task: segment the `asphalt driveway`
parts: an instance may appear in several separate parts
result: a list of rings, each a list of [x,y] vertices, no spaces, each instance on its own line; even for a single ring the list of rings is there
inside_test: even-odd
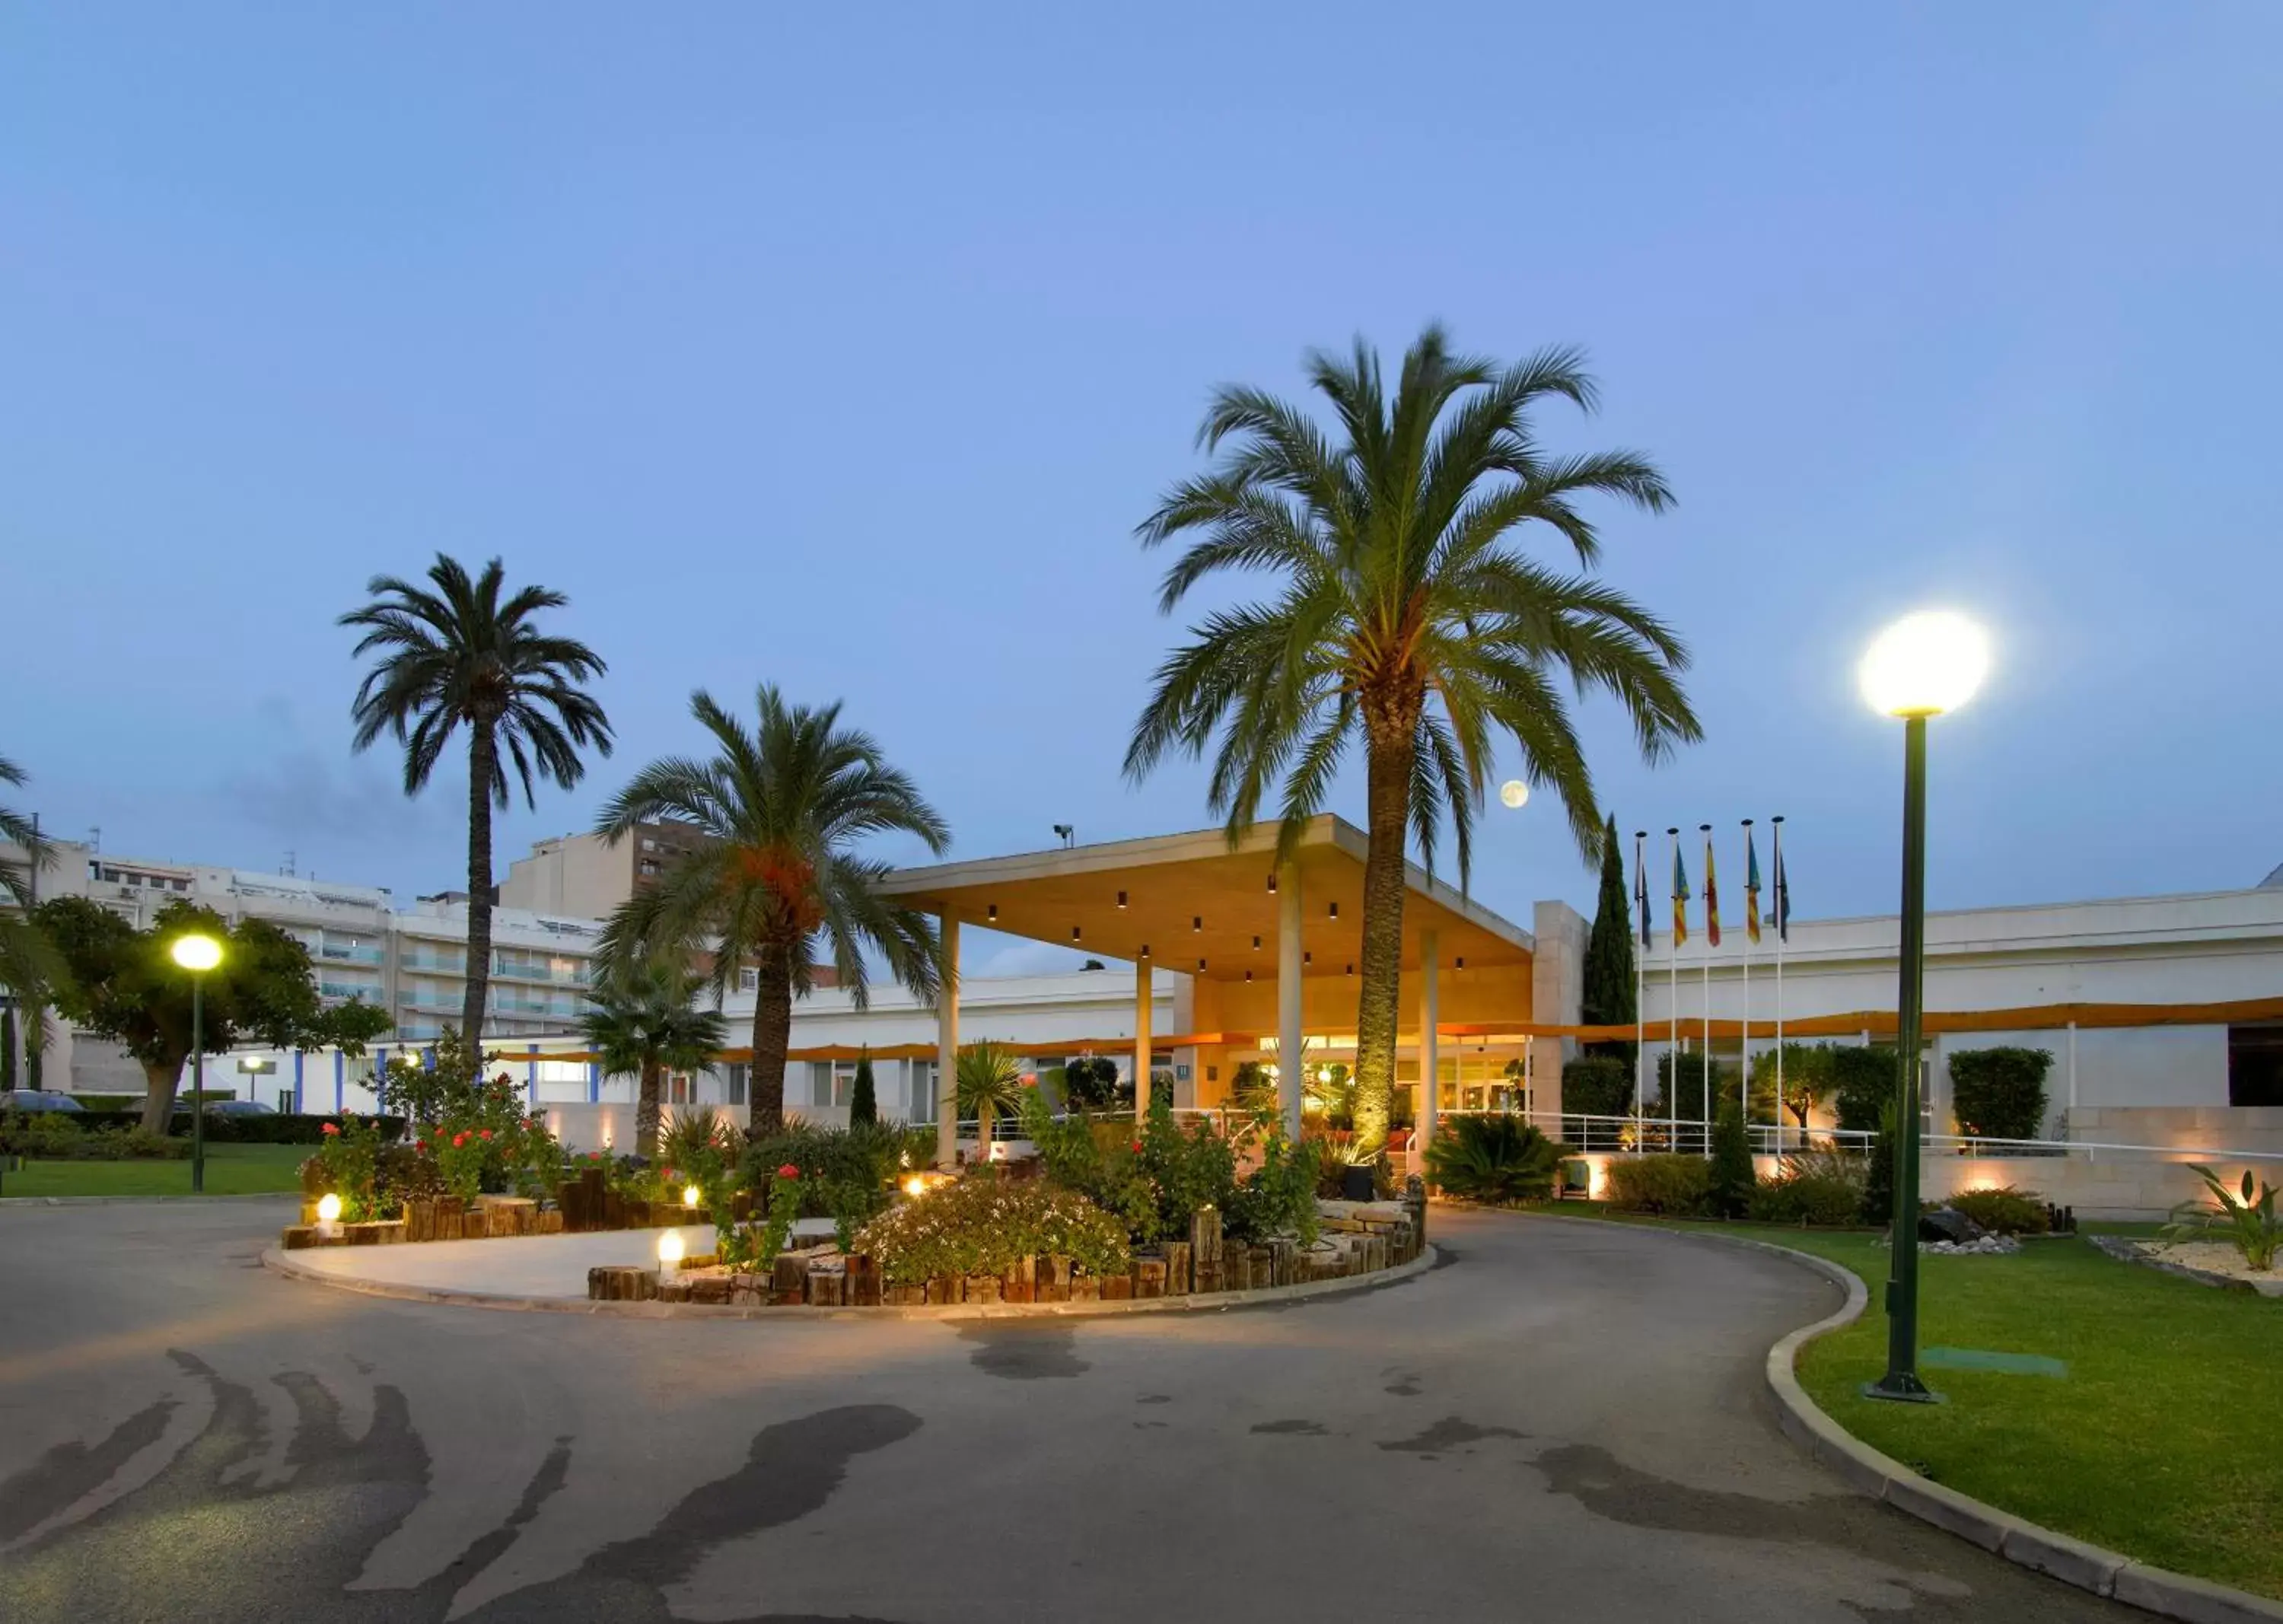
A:
[[[277,1277],[258,1266],[287,1203],[0,1208],[0,1617],[13,1624],[104,1620],[2073,1620],[2147,1618],[2041,1579],[1845,1491],[1781,1439],[1758,1375],[1769,1343],[1836,1305],[1835,1287],[1782,1260],[1648,1231],[1438,1211],[1432,1226],[1449,1266],[1357,1297],[1217,1314],[1042,1323],[656,1321],[492,1311],[370,1299]]]

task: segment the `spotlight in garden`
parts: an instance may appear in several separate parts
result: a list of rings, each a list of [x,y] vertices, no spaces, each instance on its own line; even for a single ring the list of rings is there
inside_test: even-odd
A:
[[[685,1208],[694,1212],[700,1204],[701,1193],[698,1186],[693,1183],[686,1185],[682,1193],[682,1203]]]
[[[658,1245],[660,1279],[665,1280],[673,1278],[684,1255],[683,1243],[678,1230],[669,1229],[662,1231]]]
[[[342,1210],[342,1203],[339,1194],[328,1192],[318,1200],[316,1211],[321,1234],[329,1239],[336,1236]]]

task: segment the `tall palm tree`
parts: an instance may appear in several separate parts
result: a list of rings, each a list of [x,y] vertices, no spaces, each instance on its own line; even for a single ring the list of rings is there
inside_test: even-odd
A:
[[[37,1087],[36,1069],[44,1034],[43,998],[63,969],[61,958],[30,915],[36,891],[33,870],[47,861],[47,847],[28,816],[0,805],[0,839],[24,851],[24,863],[0,862],[0,986],[22,1006],[24,1039],[35,1074],[32,1086]],[[0,756],[0,784],[19,788],[28,782],[28,775],[12,761]]]
[[[879,893],[888,863],[856,855],[853,845],[869,834],[913,833],[939,855],[949,847],[948,828],[906,775],[887,764],[871,736],[839,726],[839,704],[816,708],[787,705],[771,683],[758,687],[758,724],[750,730],[702,690],[692,695],[691,712],[717,747],[712,759],[667,758],[650,764],[604,809],[596,831],[615,842],[645,822],[677,823],[713,838],[623,905],[606,927],[601,948],[605,964],[674,950],[711,954],[710,981],[718,999],[732,988],[741,966],[758,967],[748,1117],[753,1132],[774,1132],[783,1120],[784,1068],[793,998],[812,989],[820,943],[859,1009],[869,1004],[865,951],[875,950],[900,983],[931,1002],[939,984],[939,942],[932,920]]]
[[[1548,396],[1592,410],[1597,392],[1575,350],[1547,350],[1508,367],[1452,354],[1442,329],[1430,324],[1406,354],[1391,401],[1376,355],[1359,340],[1348,358],[1312,353],[1306,372],[1338,422],[1336,441],[1302,409],[1255,388],[1219,389],[1198,434],[1202,449],[1224,453],[1212,472],[1175,486],[1137,531],[1145,547],[1194,536],[1164,579],[1159,607],[1169,613],[1201,580],[1227,569],[1279,576],[1274,599],[1213,611],[1161,666],[1125,759],[1127,776],[1139,781],[1169,750],[1200,757],[1219,739],[1208,794],[1235,844],[1281,778],[1280,855],[1289,855],[1355,738],[1365,745],[1368,835],[1359,1011],[1357,1137],[1367,1152],[1383,1144],[1393,1094],[1406,832],[1430,867],[1447,814],[1462,883],[1470,871],[1472,827],[1501,734],[1518,752],[1523,777],[1560,795],[1581,852],[1598,855],[1601,813],[1562,686],[1613,695],[1628,714],[1640,750],[1653,761],[1701,731],[1678,680],[1688,656],[1673,631],[1621,592],[1525,558],[1511,544],[1528,524],[1547,526],[1590,567],[1599,554],[1595,529],[1575,499],[1601,494],[1658,512],[1672,500],[1658,469],[1629,451],[1556,456],[1539,445],[1531,414]]]
[[[460,562],[440,553],[426,573],[432,591],[386,574],[368,581],[373,601],[339,617],[339,624],[365,629],[354,655],[381,654],[360,684],[353,706],[355,749],[361,752],[387,731],[405,748],[403,786],[408,797],[424,788],[456,730],[467,728],[469,771],[468,945],[462,1034],[479,1047],[490,974],[494,808],[510,804],[507,768],[511,762],[529,807],[534,805],[534,774],[568,789],[584,776],[583,748],[611,753],[612,735],[602,707],[581,685],[604,675],[605,662],[580,640],[542,634],[534,624],[541,612],[567,605],[565,595],[537,586],[525,587],[503,601],[503,567],[496,557],[472,580]]]
[[[622,967],[594,993],[592,1008],[580,1024],[585,1041],[596,1053],[605,1075],[638,1075],[636,1150],[644,1159],[656,1156],[660,1129],[662,1077],[666,1071],[691,1071],[709,1064],[724,1046],[726,1024],[718,1011],[697,1007],[693,999],[703,984],[674,958],[665,956]]]

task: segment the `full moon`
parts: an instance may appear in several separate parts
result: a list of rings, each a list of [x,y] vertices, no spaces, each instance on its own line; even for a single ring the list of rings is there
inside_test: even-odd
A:
[[[1524,782],[1517,779],[1506,781],[1501,786],[1499,793],[1501,800],[1508,808],[1519,808],[1525,805],[1529,798],[1529,787]]]

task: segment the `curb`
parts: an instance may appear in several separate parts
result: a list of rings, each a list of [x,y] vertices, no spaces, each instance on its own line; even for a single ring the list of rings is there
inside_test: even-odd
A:
[[[603,1301],[562,1297],[522,1297],[354,1279],[308,1268],[277,1247],[262,1251],[261,1266],[284,1277],[356,1293],[394,1300],[507,1311],[560,1313],[655,1320],[675,1319],[809,1321],[828,1319],[947,1321],[1095,1318],[1151,1313],[1201,1313],[1285,1304],[1367,1292],[1403,1283],[1436,1267],[1440,1256],[1430,1243],[1409,1262],[1368,1275],[1235,1292],[1099,1303],[905,1305],[863,1308],[791,1305],[752,1307],[649,1301]]]
[[[1927,1479],[1846,1432],[1812,1401],[1796,1378],[1797,1352],[1810,1341],[1855,1322],[1867,1308],[1868,1291],[1860,1276],[1828,1260],[1772,1243],[1709,1232],[1698,1235],[1643,1224],[1622,1226],[1757,1251],[1785,1258],[1843,1286],[1847,1300],[1832,1315],[1780,1338],[1765,1356],[1765,1376],[1785,1436],[1851,1487],[2014,1562],[2086,1591],[2188,1624],[2283,1624],[2283,1604],[2210,1581],[2156,1568],[2027,1521]],[[1526,1215],[1574,1224],[1605,1223],[1604,1220],[1535,1214]]]
[[[0,1196],[0,1212],[14,1207],[131,1205],[299,1200],[298,1193],[291,1191],[226,1194],[190,1194],[157,1196]]]
[[[2096,1234],[2083,1237],[2089,1244],[2117,1261],[2147,1268],[2219,1289],[2249,1292],[2271,1298],[2283,1297],[2283,1275],[2268,1281],[2253,1280],[2201,1269],[2143,1252],[2129,1237]]]

